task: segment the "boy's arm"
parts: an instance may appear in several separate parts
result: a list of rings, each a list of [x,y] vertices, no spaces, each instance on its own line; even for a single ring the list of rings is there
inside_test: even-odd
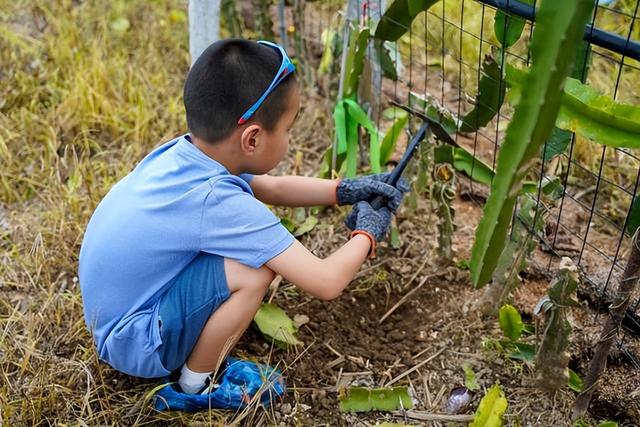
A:
[[[256,198],[266,204],[280,206],[295,206],[342,205],[353,204],[365,200],[371,200],[377,196],[383,196],[391,210],[395,212],[401,203],[403,195],[408,189],[405,181],[401,180],[397,188],[385,182],[388,173],[350,179],[334,180],[297,176],[281,176],[277,177],[266,175],[254,176],[250,184]]]
[[[338,184],[338,180],[333,180],[299,176],[281,176],[277,177],[266,175],[256,175],[251,179],[250,184],[256,198],[266,204],[278,206],[293,206],[298,207],[328,205],[334,205],[337,203],[336,188]]]
[[[318,258],[297,241],[286,250],[266,263],[268,267],[311,295],[324,300],[329,300],[337,297],[351,281],[369,253],[375,254],[376,242],[381,240],[387,233],[391,220],[391,212],[385,207],[376,210],[368,202],[362,201],[353,206],[352,212],[348,215],[347,222],[352,231],[350,240],[338,250],[325,259]]]
[[[338,297],[351,281],[365,260],[371,248],[372,242],[368,237],[362,234],[356,234],[351,239],[335,252],[325,259],[318,258],[301,244],[297,240],[286,250],[266,263],[269,268],[300,288],[317,298],[324,300],[330,300]]]

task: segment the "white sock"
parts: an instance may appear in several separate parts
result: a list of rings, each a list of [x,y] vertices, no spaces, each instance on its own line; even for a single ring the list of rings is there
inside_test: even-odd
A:
[[[205,384],[206,379],[214,372],[195,372],[189,369],[186,363],[181,367],[181,373],[179,381],[179,384],[183,391],[188,394],[194,394],[198,392]]]

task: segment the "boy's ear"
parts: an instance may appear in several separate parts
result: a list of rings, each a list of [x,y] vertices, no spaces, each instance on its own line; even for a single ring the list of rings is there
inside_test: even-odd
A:
[[[253,154],[260,143],[260,138],[262,131],[261,127],[257,124],[253,124],[248,126],[242,131],[240,141],[241,150],[246,154]]]

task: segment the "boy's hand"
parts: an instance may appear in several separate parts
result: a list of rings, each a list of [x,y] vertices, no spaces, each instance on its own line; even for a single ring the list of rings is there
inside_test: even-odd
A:
[[[401,178],[398,184],[398,188],[385,183],[391,173],[382,173],[384,174],[371,175],[359,178],[351,179],[344,179],[339,182],[336,189],[337,203],[340,205],[354,204],[361,201],[371,201],[377,196],[383,196],[386,200],[388,208],[395,213],[401,204],[404,193],[409,190],[406,180]]]
[[[391,212],[386,206],[376,210],[372,207],[369,202],[362,201],[355,204],[346,219],[345,224],[354,232],[363,231],[376,240],[371,244],[375,247],[375,242],[382,240],[385,236],[389,228],[391,221]]]

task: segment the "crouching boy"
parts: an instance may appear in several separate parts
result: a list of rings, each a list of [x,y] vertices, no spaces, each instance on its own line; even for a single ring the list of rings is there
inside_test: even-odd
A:
[[[184,101],[189,132],[153,150],[103,198],[88,224],[80,253],[79,270],[85,320],[93,336],[101,359],[119,371],[142,378],[165,377],[173,373],[177,382],[166,387],[160,408],[195,410],[208,407],[238,408],[265,386],[263,366],[225,356],[251,322],[275,273],[313,296],[327,301],[339,296],[388,230],[391,216],[401,203],[402,192],[384,182],[384,175],[342,181],[293,176],[266,176],[286,155],[290,131],[299,110],[300,96],[293,65],[280,45],[262,41],[226,40],[213,43],[196,61],[185,80]],[[353,229],[348,241],[327,258],[318,258],[293,237],[264,204],[284,206],[355,205],[348,222]],[[384,196],[387,206],[375,211],[367,201],[379,195]],[[277,395],[285,390],[280,382],[274,380],[271,392]]]

